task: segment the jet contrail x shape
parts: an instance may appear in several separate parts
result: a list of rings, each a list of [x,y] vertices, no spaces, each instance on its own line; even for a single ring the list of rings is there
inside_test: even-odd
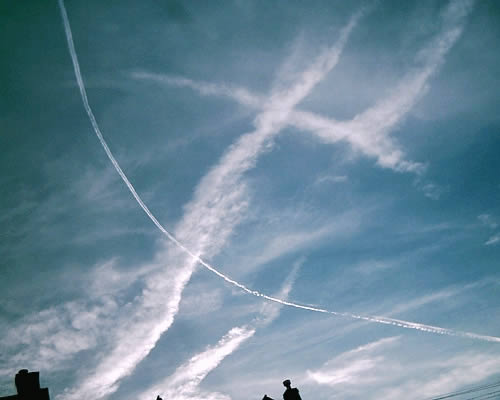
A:
[[[378,316],[360,315],[347,312],[339,312],[321,308],[304,305],[270,296],[255,290],[249,288],[219,271],[213,266],[204,260],[198,255],[193,253],[173,236],[170,232],[166,230],[156,218],[143,201],[125,174],[109,148],[101,132],[98,124],[89,103],[81,72],[72,36],[72,33],[64,2],[64,0],[58,0],[59,7],[63,21],[69,52],[71,57],[75,75],[84,107],[96,135],[107,156],[115,169],[139,205],[149,218],[164,235],[179,248],[194,259],[200,264],[230,284],[238,288],[251,295],[258,297],[287,306],[314,312],[334,315],[344,317],[400,327],[438,334],[468,338],[500,343],[500,337],[481,335],[473,333],[453,330],[419,323]]]

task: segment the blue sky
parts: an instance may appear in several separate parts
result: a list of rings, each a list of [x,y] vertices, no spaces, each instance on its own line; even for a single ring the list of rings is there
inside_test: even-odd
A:
[[[13,393],[13,376],[18,369],[39,370],[54,399],[155,399],[157,394],[170,399],[236,400],[267,395],[280,399],[285,377],[299,387],[304,399],[408,398],[417,400],[500,379],[499,261],[500,245],[499,117],[498,42],[500,34],[499,7],[495,2],[453,1],[447,2],[294,2],[238,1],[207,4],[170,1],[68,2],[66,8],[89,104],[111,153],[151,213],[188,251],[234,281],[230,282],[208,270],[163,234],[140,207],[110,161],[91,124],[81,98],[58,3],[8,1],[2,5],[3,49],[1,112],[2,252],[0,314],[0,395]],[[243,291],[238,285],[290,303],[283,305]]]

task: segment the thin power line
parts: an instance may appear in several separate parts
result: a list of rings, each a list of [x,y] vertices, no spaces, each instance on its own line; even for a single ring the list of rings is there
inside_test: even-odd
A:
[[[497,398],[500,397],[500,390],[482,394],[482,395],[471,397],[464,400],[485,400],[493,398]]]
[[[438,397],[432,398],[432,400],[440,400],[445,399],[459,395],[471,393],[496,387],[500,386],[500,382],[499,382],[495,384],[486,385],[468,389],[456,392],[454,392]]]
[[[450,398],[462,395],[476,392],[488,389],[491,389],[500,386],[500,381],[499,381],[487,384],[469,388],[458,391],[451,392],[435,396],[427,399],[428,400],[441,400]]]

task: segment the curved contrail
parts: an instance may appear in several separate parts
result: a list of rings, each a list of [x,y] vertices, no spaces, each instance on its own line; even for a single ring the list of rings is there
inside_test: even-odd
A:
[[[453,330],[419,323],[379,316],[359,315],[347,312],[339,312],[311,306],[304,305],[280,299],[249,288],[219,271],[213,266],[204,260],[198,255],[193,253],[173,236],[170,232],[165,229],[152,213],[143,201],[121,168],[119,164],[113,155],[102,134],[92,110],[89,104],[72,36],[72,32],[64,3],[64,0],[58,0],[59,7],[63,21],[69,52],[71,57],[75,75],[85,110],[88,116],[94,131],[107,156],[137,202],[150,219],[165,236],[179,248],[194,259],[200,264],[227,282],[249,294],[258,297],[287,306],[299,309],[345,317],[383,324],[396,326],[408,329],[413,329],[431,333],[475,339],[491,342],[496,342],[500,343],[500,337],[481,335],[473,333]]]

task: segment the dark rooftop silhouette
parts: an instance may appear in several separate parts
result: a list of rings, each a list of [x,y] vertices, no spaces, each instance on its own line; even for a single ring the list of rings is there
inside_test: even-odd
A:
[[[301,400],[301,397],[297,388],[292,388],[291,385],[291,381],[287,378],[283,383],[283,384],[286,388],[285,392],[283,394],[283,399],[286,400]]]
[[[15,379],[15,383],[17,390],[17,394],[9,396],[1,397],[0,396],[0,400],[50,400],[48,388],[40,388],[39,377],[39,372],[30,372],[26,369],[22,369],[16,374]]]

